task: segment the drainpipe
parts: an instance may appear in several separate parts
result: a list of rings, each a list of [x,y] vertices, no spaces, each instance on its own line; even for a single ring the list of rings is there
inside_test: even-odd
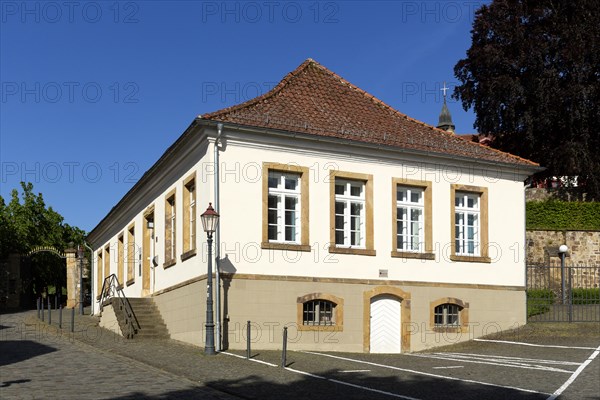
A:
[[[94,259],[94,253],[92,248],[84,241],[83,244],[86,248],[90,250],[90,273],[89,271],[90,288],[93,281],[93,275],[94,267],[93,269]],[[90,315],[94,315],[94,308],[93,293],[90,293],[91,304],[90,305],[91,308]],[[80,287],[80,291],[83,292],[83,287]],[[83,282],[83,278],[82,277],[81,282]]]
[[[524,240],[523,244],[524,246],[523,251],[524,249],[523,258],[524,256],[525,276],[525,280],[524,285],[526,294],[525,313],[526,318],[525,319],[525,323],[527,323],[528,317],[528,305],[527,294],[528,286],[527,288],[528,280],[527,255],[527,233],[526,204],[527,203],[526,196],[526,192],[528,188],[532,187],[531,176],[526,181],[530,181],[524,185],[523,203],[524,209],[524,215],[523,219],[524,227]]]
[[[215,349],[217,352],[221,351],[222,336],[221,329],[221,301],[220,278],[220,267],[219,263],[220,255],[220,224],[216,226],[214,246],[215,246],[215,269],[216,291],[215,295],[216,299],[216,334]],[[223,124],[218,122],[217,127],[217,134],[214,145],[214,197],[215,209],[219,212],[221,212],[220,205],[220,200],[219,196],[220,192],[219,185],[220,178],[219,167],[219,150],[218,145],[222,134]]]

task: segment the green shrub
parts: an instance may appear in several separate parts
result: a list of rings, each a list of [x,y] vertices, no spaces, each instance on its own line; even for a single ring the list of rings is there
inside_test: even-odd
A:
[[[555,294],[552,290],[548,289],[528,289],[527,292],[527,307],[528,317],[535,315],[542,314],[550,310],[550,306],[554,304],[555,298]]]
[[[573,296],[572,304],[577,305],[581,305],[600,304],[600,288],[588,288],[586,289],[582,288],[572,289],[572,298]]]
[[[568,202],[552,200],[546,201],[531,201],[526,203],[526,223],[527,229],[556,230],[600,230],[600,202]]]

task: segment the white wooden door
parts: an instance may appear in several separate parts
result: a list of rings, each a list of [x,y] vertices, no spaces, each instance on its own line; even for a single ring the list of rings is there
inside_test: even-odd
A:
[[[400,316],[401,310],[399,298],[389,295],[380,295],[371,299],[370,310],[370,353],[400,353],[401,349],[401,321]]]

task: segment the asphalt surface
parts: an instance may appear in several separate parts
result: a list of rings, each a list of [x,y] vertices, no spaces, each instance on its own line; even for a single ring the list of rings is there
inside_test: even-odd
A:
[[[523,337],[506,337],[507,341],[473,341],[422,353],[391,355],[297,352],[291,344],[285,368],[281,368],[281,351],[253,351],[251,360],[245,359],[245,352],[230,351],[214,356],[205,356],[202,349],[172,340],[127,340],[107,330],[97,327],[98,319],[90,316],[76,316],[74,333],[69,332],[70,314],[63,316],[63,329],[59,329],[57,315],[53,315],[52,327],[38,319],[35,311],[0,315],[0,399],[189,399],[392,399],[549,399],[560,390],[559,399],[600,399],[600,356],[593,358],[600,344],[600,325],[588,325],[576,336],[547,334]]]

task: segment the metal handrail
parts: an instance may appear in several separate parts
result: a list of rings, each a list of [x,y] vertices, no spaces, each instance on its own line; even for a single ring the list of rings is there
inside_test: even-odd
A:
[[[101,293],[100,304],[100,310],[102,313],[105,303],[110,299],[117,298],[119,302],[120,308],[125,310],[125,322],[127,326],[127,331],[125,336],[128,338],[132,338],[135,333],[140,329],[140,325],[137,319],[129,301],[122,290],[123,288],[115,274],[112,274],[107,277],[104,280]]]

